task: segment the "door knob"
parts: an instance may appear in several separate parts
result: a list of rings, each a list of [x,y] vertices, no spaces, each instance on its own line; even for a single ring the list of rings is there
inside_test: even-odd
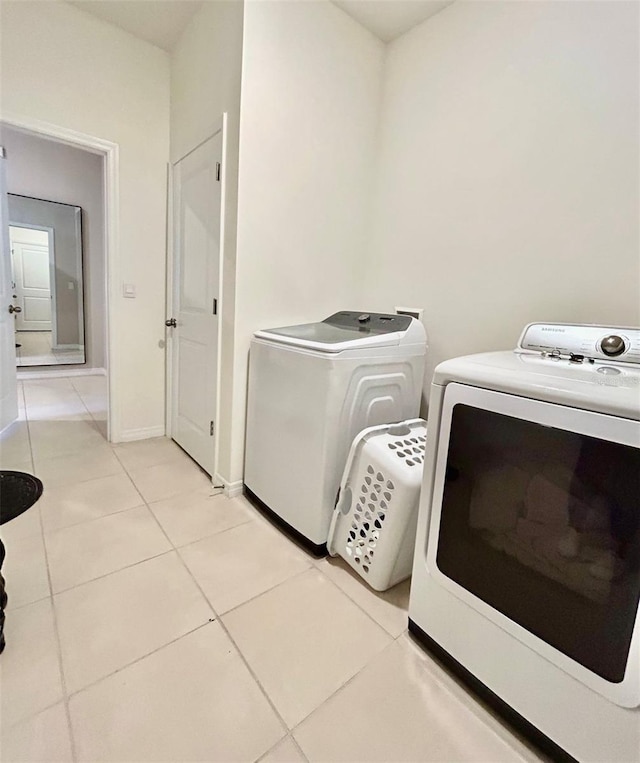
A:
[[[19,306],[10,305],[8,309],[8,311],[10,314],[22,312],[22,308]]]
[[[175,318],[170,318],[172,319],[167,319],[165,322],[165,326],[170,327],[175,327],[177,326],[177,322]]]

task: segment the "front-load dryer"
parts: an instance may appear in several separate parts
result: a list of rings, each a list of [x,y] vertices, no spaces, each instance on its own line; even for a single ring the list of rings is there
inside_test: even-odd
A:
[[[341,311],[320,322],[259,331],[253,337],[250,349],[246,447],[244,481],[246,493],[291,534],[317,554],[325,554],[331,516],[350,445],[356,435],[366,427],[414,418],[419,414],[426,350],[426,334],[423,325],[415,319],[405,315]]]
[[[637,762],[640,748],[640,329],[534,323],[525,329],[516,352],[485,353],[446,361],[436,368],[431,388],[425,461],[409,609],[409,630],[488,701],[558,760],[566,753],[579,761]]]

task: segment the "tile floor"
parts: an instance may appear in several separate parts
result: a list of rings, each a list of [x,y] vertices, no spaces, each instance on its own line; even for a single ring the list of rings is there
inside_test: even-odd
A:
[[[32,470],[44,480],[45,493],[36,506],[0,529],[7,549],[6,574],[10,598],[6,626],[7,647],[0,660],[2,688],[0,758],[5,761],[288,761],[535,761],[540,759],[415,645],[406,632],[408,582],[382,595],[373,593],[338,560],[314,560],[271,526],[242,498],[212,497],[208,479],[177,446],[165,438],[112,446],[105,441],[105,377],[77,377],[20,383],[21,418],[0,441],[0,468]]]

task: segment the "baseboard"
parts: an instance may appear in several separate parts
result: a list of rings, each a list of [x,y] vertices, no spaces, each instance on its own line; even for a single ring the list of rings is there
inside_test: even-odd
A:
[[[25,371],[17,367],[17,376],[18,380],[33,380],[51,378],[59,378],[83,376],[107,376],[105,368],[72,368],[65,370],[56,368],[51,370]]]
[[[52,346],[52,351],[65,351],[80,350],[84,349],[85,345],[83,344],[57,344]]]
[[[243,494],[243,480],[233,482],[229,483],[225,483],[225,495],[230,498],[232,498]]]
[[[242,480],[233,482],[229,482],[217,472],[212,479],[214,485],[224,485],[223,492],[226,497],[232,498],[242,494],[243,490],[243,484]]]
[[[159,425],[157,426],[144,428],[124,430],[120,432],[118,440],[120,442],[129,442],[165,436],[165,429],[164,425]]]

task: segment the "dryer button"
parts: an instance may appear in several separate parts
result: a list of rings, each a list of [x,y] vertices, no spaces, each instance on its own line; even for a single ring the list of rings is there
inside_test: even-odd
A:
[[[358,317],[358,321],[361,323],[365,323],[370,321],[370,315],[368,314],[363,314]]]

